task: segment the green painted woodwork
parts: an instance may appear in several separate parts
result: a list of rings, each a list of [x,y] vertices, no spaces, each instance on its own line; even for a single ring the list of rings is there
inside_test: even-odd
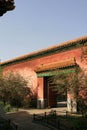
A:
[[[66,70],[57,71],[59,70],[53,71],[49,71],[47,72],[37,73],[38,78],[39,77],[44,77],[56,75],[61,74],[66,74],[75,72],[75,69],[64,69]]]

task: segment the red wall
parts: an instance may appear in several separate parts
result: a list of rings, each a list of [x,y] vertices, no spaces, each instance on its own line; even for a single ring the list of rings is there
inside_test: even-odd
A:
[[[81,48],[76,48],[78,49],[74,49],[72,50],[66,51],[59,53],[47,56],[35,59],[29,61],[29,60],[24,62],[16,63],[16,64],[5,67],[4,71],[5,69],[5,71],[11,69],[9,70],[18,69],[23,69],[27,67],[33,70],[37,67],[36,66],[40,65],[41,64],[45,64],[55,62],[60,62],[65,60],[70,59],[74,57],[75,57],[77,63],[81,66],[83,66],[83,63],[81,61],[81,56],[82,52]]]
[[[6,66],[4,69],[4,72],[6,72],[10,70],[19,72],[24,76],[29,79],[32,79],[30,80],[33,91],[35,89],[36,91],[37,87],[38,87],[38,96],[39,98],[43,98],[43,78],[39,78],[37,82],[37,76],[34,70],[35,70],[36,67],[41,64],[46,64],[54,62],[59,62],[64,61],[68,59],[75,58],[78,65],[80,65],[82,67],[87,68],[87,66],[86,62],[81,61],[81,59],[82,49],[80,48],[76,48],[78,49],[74,49],[62,52],[55,54],[51,54],[53,55],[46,56],[39,58],[34,59],[29,61],[30,60],[22,62],[13,64],[13,65]],[[39,85],[39,88],[38,86]]]

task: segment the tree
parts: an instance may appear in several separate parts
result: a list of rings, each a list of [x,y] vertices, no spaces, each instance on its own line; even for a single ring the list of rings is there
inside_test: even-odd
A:
[[[77,102],[78,110],[83,113],[85,113],[87,110],[87,73],[85,72],[86,70],[85,71],[79,68],[77,68],[76,67],[75,72],[66,74],[62,73],[63,74],[56,75],[52,77],[49,78],[49,82],[51,89],[54,89],[54,85],[56,87],[56,91],[60,94],[65,95],[67,92],[74,93],[74,98],[75,98]],[[52,85],[53,83],[53,87]]]
[[[10,11],[14,9],[15,8],[14,4],[14,0],[0,0],[0,16],[1,16],[8,11]]]
[[[83,114],[87,112],[87,73],[85,72],[86,70],[85,71],[81,71],[78,76],[78,86],[79,84],[78,91],[78,95],[77,99],[78,103],[78,110],[83,113]]]
[[[48,78],[48,80],[50,88],[54,90],[56,87],[56,91],[59,95],[60,94],[66,95],[67,86],[64,84],[67,84],[66,75],[62,73],[57,75],[56,75]]]
[[[4,75],[0,76],[0,95],[1,99],[5,102],[9,102],[8,101],[13,105],[19,105],[19,106],[23,105],[27,96],[31,94],[31,90],[27,85],[28,82],[18,73],[11,72],[9,73],[8,73]]]

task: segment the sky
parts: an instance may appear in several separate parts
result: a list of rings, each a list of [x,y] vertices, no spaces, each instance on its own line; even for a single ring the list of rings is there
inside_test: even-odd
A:
[[[3,15],[0,19],[0,58],[1,62],[9,60],[19,56],[25,55],[25,54],[45,48],[64,42],[87,35],[87,0],[14,0],[15,2],[16,7],[13,11],[9,11]]]

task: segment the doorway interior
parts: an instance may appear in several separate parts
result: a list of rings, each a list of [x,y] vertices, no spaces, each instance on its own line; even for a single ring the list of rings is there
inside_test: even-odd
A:
[[[58,87],[56,84],[52,83],[54,84],[50,84],[49,82],[49,78],[51,77],[47,76],[49,77],[44,77],[44,100],[45,104],[44,102],[45,106],[44,104],[45,108],[51,108],[60,107],[64,108],[62,107],[67,107],[67,91],[65,95],[62,93],[61,94],[59,93],[58,92],[57,86]],[[51,78],[52,80],[52,77]]]

